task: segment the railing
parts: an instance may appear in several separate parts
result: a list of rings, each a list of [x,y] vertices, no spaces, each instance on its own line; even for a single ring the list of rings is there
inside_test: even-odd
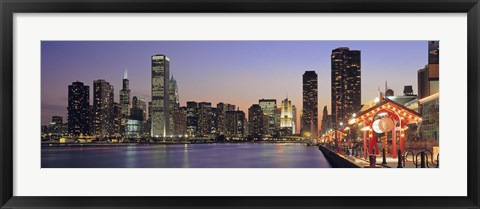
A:
[[[411,154],[412,158],[412,162],[416,167],[416,168],[420,167],[421,168],[429,168],[432,166],[436,167],[434,168],[439,168],[439,154],[437,154],[437,158],[438,159],[434,160],[432,151],[428,150],[424,150],[419,152],[416,154],[412,151],[408,150],[404,152],[403,157],[403,167],[405,167],[409,154]]]
[[[439,167],[439,154],[437,154],[437,158],[434,162],[433,154],[430,150],[426,150],[423,152],[431,154],[430,155],[430,161],[432,162],[429,162],[429,156],[425,154],[426,156],[426,165],[429,169],[430,168],[430,164],[431,164],[437,168]]]
[[[423,151],[421,152],[420,152],[415,155],[415,159],[414,163],[417,169],[419,165],[418,162],[418,157],[420,154],[421,159],[420,157],[420,166],[421,168],[425,168],[425,157],[424,157],[425,155]]]
[[[411,153],[412,157],[412,162],[416,161],[415,160],[415,153],[414,155],[413,151],[409,150],[406,150],[403,155],[402,157],[403,159],[402,158],[403,162],[403,167],[407,166],[406,165],[407,160],[408,158],[408,154]]]

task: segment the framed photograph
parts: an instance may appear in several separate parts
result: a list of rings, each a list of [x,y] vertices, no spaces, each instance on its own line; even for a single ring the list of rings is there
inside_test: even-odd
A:
[[[0,106],[1,128],[0,198],[1,208],[262,208],[479,208],[478,140],[479,0],[364,1],[218,1],[203,0],[167,1],[40,1],[0,1],[2,14]]]

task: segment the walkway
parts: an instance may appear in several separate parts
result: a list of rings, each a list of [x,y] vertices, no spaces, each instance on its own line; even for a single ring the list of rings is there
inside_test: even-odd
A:
[[[386,157],[386,164],[382,164],[383,158],[381,154],[376,156],[376,164],[378,168],[397,168],[398,164],[398,158]],[[353,156],[347,155],[343,153],[335,152],[336,154],[362,168],[370,166],[370,162],[367,160]],[[413,161],[412,163],[410,156],[405,163],[404,169],[405,168],[417,168]],[[435,168],[435,166],[430,163],[429,164],[430,167],[427,166],[427,168]],[[418,160],[419,166],[418,164],[418,168],[420,168],[420,160]]]

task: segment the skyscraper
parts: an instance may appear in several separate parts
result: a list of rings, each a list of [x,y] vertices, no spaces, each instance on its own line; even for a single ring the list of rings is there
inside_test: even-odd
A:
[[[146,121],[147,117],[147,111],[146,102],[144,97],[133,96],[132,99],[131,107],[130,112],[130,116],[127,121],[126,128],[126,132],[125,132],[128,137],[133,138],[141,137],[150,135],[150,129],[148,129],[148,122]]]
[[[186,128],[188,136],[195,136],[197,135],[199,118],[198,111],[198,103],[193,101],[189,101],[187,102],[186,111]]]
[[[232,105],[227,103],[219,102],[216,106],[215,123],[216,121],[216,131],[217,131],[219,135],[224,135],[226,131],[226,126],[225,122],[226,115],[226,111],[235,111],[235,105]]]
[[[278,134],[280,133],[281,127],[281,107],[276,107],[274,111],[274,123],[275,121],[274,135],[275,137],[279,136]],[[288,135],[289,134],[291,134],[289,129]]]
[[[180,107],[179,99],[179,95],[178,86],[176,79],[172,76],[170,79],[170,89],[169,89],[171,108],[175,109]]]
[[[122,126],[123,125],[122,122],[123,117],[121,115],[121,105],[118,103],[114,102],[113,107],[113,127],[111,132],[110,135],[117,136],[119,136],[121,132]],[[124,131],[123,129],[122,133]]]
[[[288,98],[286,98],[282,101],[281,106],[280,127],[283,128],[292,128],[293,126],[293,116],[291,100],[288,100]]]
[[[267,134],[274,135],[275,133],[275,111],[277,107],[276,103],[276,99],[260,99],[259,102],[259,104],[265,116],[266,115],[268,118],[268,129]]]
[[[187,119],[186,118],[186,107],[180,107],[180,108],[173,110],[174,120],[174,136],[183,136],[187,133],[186,128]]]
[[[220,102],[216,104],[217,110],[216,118],[217,124],[216,129],[219,135],[224,135],[225,133],[225,123],[226,111],[226,107],[224,103],[222,102]]]
[[[113,135],[114,129],[114,89],[112,85],[108,82],[102,79],[94,81],[94,99],[93,103],[94,119],[93,121],[94,131],[95,134],[100,137],[107,137]]]
[[[245,136],[246,123],[245,118],[245,113],[242,111],[239,110],[235,111],[227,111],[226,114],[226,136],[235,138],[238,137],[240,138]]]
[[[152,87],[152,108],[151,112],[152,116],[151,123],[151,137],[165,137],[171,134],[169,128],[170,124],[170,98],[169,100],[170,79],[169,74],[170,76],[169,68],[170,60],[167,56],[163,55],[155,55],[151,57],[152,65],[151,83]]]
[[[210,132],[212,136],[219,136],[217,126],[218,128],[218,109],[215,107],[211,107],[211,118],[213,118],[209,121],[210,125],[209,125],[211,130]]]
[[[303,105],[301,126],[302,128],[301,133],[304,134],[310,135],[310,138],[314,138],[317,136],[318,128],[318,81],[317,74],[313,71],[306,71],[303,75]]]
[[[211,121],[213,121],[214,120],[212,111],[212,107],[210,102],[201,102],[199,103],[198,104],[198,131],[201,136],[210,136],[212,132],[212,125]]]
[[[439,41],[428,41],[428,64],[423,68],[418,71],[418,99],[421,99],[439,92]]]
[[[68,130],[69,134],[77,136],[81,134],[86,135],[90,133],[89,128],[90,121],[89,100],[89,86],[84,85],[82,82],[77,81],[72,83],[72,84],[68,86],[68,99],[67,116]]]
[[[126,124],[129,116],[130,104],[130,95],[129,82],[127,74],[127,72],[125,69],[124,76],[122,82],[122,88],[120,91],[120,130],[122,135],[125,131]]]
[[[262,110],[261,109],[260,105],[256,104],[253,104],[248,110],[248,117],[249,133],[252,137],[257,139],[261,139],[264,133],[264,117],[265,119],[269,118],[265,115],[264,115]]]
[[[327,106],[325,105],[323,109],[321,125],[321,133],[324,134],[330,130],[331,128],[332,130],[331,119],[331,115],[328,114]]]
[[[94,105],[89,105],[89,107],[88,112],[89,112],[88,116],[89,120],[88,119],[89,128],[89,132],[90,134],[94,134],[95,132],[94,128],[95,112],[93,106]]]
[[[179,108],[179,99],[177,82],[172,75],[171,79],[170,77],[169,94],[169,111],[170,109],[169,120],[168,133],[173,134],[174,130],[174,119],[173,110],[175,110]]]
[[[132,101],[132,107],[130,111],[130,118],[135,120],[144,121],[145,121],[147,117],[146,112],[146,105],[145,98],[141,97],[133,96]]]
[[[351,50],[346,47],[343,47],[332,50],[331,61],[331,106],[332,124],[334,128],[340,128],[338,126],[342,121],[345,125],[352,114],[358,112],[361,108],[361,52],[358,50]]]

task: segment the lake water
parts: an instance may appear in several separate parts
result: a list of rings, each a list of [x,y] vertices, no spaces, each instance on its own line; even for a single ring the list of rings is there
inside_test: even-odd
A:
[[[236,144],[193,144],[159,145],[140,144],[124,145],[59,145],[49,146],[43,143],[42,148],[41,164],[42,168],[326,168],[331,167],[321,151],[316,147],[309,147],[304,144],[290,143],[281,144],[265,143],[240,143]]]

